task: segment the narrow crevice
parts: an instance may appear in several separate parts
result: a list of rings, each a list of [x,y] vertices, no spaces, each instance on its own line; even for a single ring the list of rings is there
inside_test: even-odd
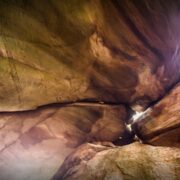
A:
[[[60,108],[60,107],[75,106],[125,106],[126,108],[130,106],[129,105],[125,103],[116,102],[108,101],[102,101],[87,99],[83,99],[85,100],[81,99],[83,100],[69,101],[59,102],[47,104],[42,105],[34,107],[29,107],[32,109],[25,109],[25,110],[23,109],[11,111],[1,111],[0,113],[6,113],[10,112],[8,113],[19,112],[25,112],[32,111],[40,109],[55,107]]]
[[[136,112],[132,110],[129,104],[125,104],[116,102],[110,102],[106,101],[104,102],[96,100],[90,99],[84,99],[82,100],[74,101],[70,101],[62,103],[54,103],[41,106],[37,107],[36,109],[25,111],[13,111],[15,112],[24,113],[39,110],[41,109],[54,107],[58,108],[62,107],[81,106],[124,106],[126,109],[128,115],[125,121],[126,127],[126,131],[120,138],[113,142],[113,143],[118,146],[120,146],[132,143],[136,141],[140,141],[139,142],[150,139],[161,134],[171,130],[174,129],[179,128],[180,126],[179,124],[175,126],[160,130],[152,134],[145,139],[139,135],[137,130],[135,130],[133,116],[136,115]],[[139,114],[138,120],[141,120],[144,115],[146,111],[152,107],[164,98],[180,81],[179,80],[167,89],[169,90],[161,97],[157,100],[151,103],[147,109]],[[0,153],[4,151],[6,149],[16,143],[17,139],[10,144],[6,145],[3,149],[0,150]],[[12,112],[0,112],[3,113],[14,113]],[[19,137],[18,140],[22,135],[21,133]],[[39,122],[38,123],[38,124],[42,122],[43,120]],[[27,131],[30,131],[31,129],[30,130]]]
[[[141,112],[137,112],[133,111],[130,107],[128,107],[129,111],[131,114],[129,114],[129,118],[127,119],[126,128],[129,128],[131,132],[133,138],[132,142],[136,141],[143,142],[147,141],[155,137],[168,132],[169,131],[174,130],[178,128],[180,128],[180,123],[170,127],[163,129],[161,129],[151,134],[146,136],[146,138],[145,138],[138,133],[137,125],[136,122],[139,121],[143,121],[144,117],[148,111],[157,104],[164,98],[180,83],[180,79],[179,79],[170,86],[166,89],[166,93],[162,96],[160,97],[155,101],[151,102],[145,110]],[[120,144],[120,145],[122,144],[121,141],[117,140],[118,143],[115,144],[121,143]]]

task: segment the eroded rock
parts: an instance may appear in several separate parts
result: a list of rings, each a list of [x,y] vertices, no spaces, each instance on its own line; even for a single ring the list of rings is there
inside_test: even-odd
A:
[[[80,180],[84,179],[89,180],[117,180],[121,179],[136,180],[152,179],[167,180],[177,180],[180,175],[180,153],[178,148],[156,147],[135,143],[127,146],[111,148],[98,145],[88,144],[82,145],[66,159],[62,166],[52,180]]]
[[[0,115],[0,180],[21,180],[25,179],[32,180],[30,179],[43,180],[50,179],[57,170],[62,162],[73,150],[84,142],[93,141],[105,141],[104,144],[108,144],[111,146],[110,142],[115,141],[118,137],[127,133],[124,121],[126,117],[126,111],[124,107],[120,105],[118,106],[100,105],[82,103],[80,104],[74,104],[66,106],[54,105],[40,108],[36,110],[24,112],[2,113]]]
[[[180,147],[180,84],[178,84],[170,93],[155,105],[154,106],[149,108],[143,116],[138,119],[137,120],[133,125],[135,132],[143,142],[148,143],[154,145],[173,146],[177,146]]]
[[[180,4],[178,0],[165,1],[139,0],[128,1],[124,0],[111,0],[107,1],[99,0],[52,0],[45,3],[44,0],[0,0],[0,112],[32,110],[28,112],[0,113],[0,179],[29,179],[44,180],[50,178],[61,164],[66,156],[84,142],[101,141],[100,144],[113,145],[109,141],[121,144],[121,138],[126,137],[132,142],[132,135],[127,132],[125,125],[125,121],[129,115],[121,103],[136,110],[143,109],[163,96],[171,86],[179,81],[180,74],[179,51],[180,34],[179,17],[179,8]],[[109,147],[88,144],[83,146],[67,159],[56,178],[73,179],[99,179],[118,179],[122,178],[129,179],[178,179],[179,171],[179,151],[175,148],[165,148],[134,144],[120,148],[109,149]],[[154,145],[179,146],[179,86],[173,92],[147,112],[141,121],[137,122],[135,130],[142,141]],[[43,107],[34,111],[39,106],[56,102],[64,104],[60,106]]]
[[[23,0],[2,0],[0,3],[0,105],[0,111],[11,111],[33,109],[41,105],[59,102],[68,102],[85,100],[111,102],[116,103],[139,104],[146,106],[152,101],[156,100],[165,93],[166,89],[179,78],[179,29],[178,18],[179,20],[178,1],[174,0],[165,2],[157,1],[143,0],[137,1],[99,1],[73,0],[68,2],[65,0],[60,1],[56,0],[45,2],[41,0],[38,1],[34,0],[26,2]]]

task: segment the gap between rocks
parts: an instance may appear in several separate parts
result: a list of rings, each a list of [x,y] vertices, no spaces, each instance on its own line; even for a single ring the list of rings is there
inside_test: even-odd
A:
[[[125,122],[126,130],[129,133],[126,133],[117,139],[117,141],[112,142],[116,145],[122,145],[129,144],[135,141],[141,141],[140,137],[139,139],[137,133],[134,131],[132,127],[135,122],[140,121],[143,119],[147,112],[148,113],[150,111],[153,106],[164,98],[180,81],[177,81],[177,83],[174,83],[166,92],[163,97],[160,97],[156,102],[152,102],[145,111],[140,111],[142,112],[135,111],[127,104],[120,103],[106,102],[98,101],[87,99],[79,101],[75,101],[60,103],[55,103],[49,104],[42,106],[37,107],[36,109],[41,109],[49,107],[59,107],[78,106],[82,107],[83,106],[95,106],[93,107],[100,106],[121,106],[121,105],[125,107],[127,112],[127,118]],[[10,146],[16,142],[18,140],[14,140],[10,145]],[[168,129],[166,129],[162,132],[164,133],[170,130]],[[27,110],[30,112],[34,110],[34,109],[32,110]],[[2,151],[7,148],[6,146]],[[16,110],[14,113],[17,112]],[[24,112],[26,111],[21,111]],[[9,148],[9,145],[8,146]]]

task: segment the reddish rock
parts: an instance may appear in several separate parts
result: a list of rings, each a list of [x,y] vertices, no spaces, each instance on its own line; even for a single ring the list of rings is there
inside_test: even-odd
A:
[[[177,146],[180,147],[180,84],[178,84],[170,93],[155,105],[147,110],[147,112],[135,122],[133,126],[135,130],[136,133],[143,142],[148,143],[154,145],[173,146]]]
[[[126,111],[124,107],[120,105],[115,106],[92,104],[85,104],[81,103],[79,104],[74,104],[66,106],[52,105],[53,106],[42,107],[36,110],[23,112],[0,113],[0,179],[16,179],[14,180],[32,179],[49,180],[56,171],[59,166],[68,155],[78,146],[87,141],[114,141],[125,133],[127,133],[125,125]],[[108,143],[104,142],[104,144],[110,144],[110,142]]]
[[[180,4],[178,0],[165,1],[161,0],[156,1],[148,0],[111,0],[107,1],[99,0],[53,0],[44,2],[44,0],[0,0],[0,112],[8,112],[0,114],[0,179],[27,180],[35,179],[42,180],[49,179],[55,172],[67,155],[84,142],[100,141],[105,144],[112,145],[109,141],[124,144],[120,139],[132,141],[132,135],[126,130],[125,121],[131,114],[123,107],[132,107],[134,111],[145,109],[165,95],[170,88],[180,80],[180,50],[179,45],[180,39],[179,10]],[[108,151],[108,155],[92,162],[93,166],[87,165],[91,169],[81,168],[89,171],[85,172],[80,169],[81,179],[85,175],[91,179],[91,172],[95,173],[92,180],[104,177],[118,179],[125,176],[125,179],[146,179],[146,174],[149,179],[177,179],[178,175],[176,158],[177,149],[153,147],[142,145],[131,145],[119,152],[113,154],[114,149]],[[148,110],[134,125],[135,131],[142,141],[153,145],[174,146],[179,146],[179,85],[170,94]],[[80,152],[75,159],[75,164],[82,161],[77,157],[85,154],[85,164],[90,162],[92,158],[96,156],[96,145],[86,151]],[[67,166],[63,172],[63,177],[74,177],[73,160],[71,165],[67,160]],[[37,107],[52,103],[61,103],[61,105],[37,108]],[[113,165],[119,157],[118,163]],[[106,148],[99,146],[101,150]]]
[[[68,2],[64,0],[58,1],[52,1],[45,4],[43,0],[26,2],[22,0],[14,1],[0,1],[0,26],[1,28],[0,47],[0,111],[12,111],[33,109],[44,104],[80,101],[80,100],[117,103],[124,103],[132,105],[140,105],[145,107],[152,101],[156,100],[165,93],[166,89],[176,82],[180,75],[179,50],[180,27],[178,22],[179,18],[178,4],[178,0],[164,1],[153,1],[149,0],[131,1],[124,0],[104,1],[97,0],[93,1],[77,0],[72,0]]]

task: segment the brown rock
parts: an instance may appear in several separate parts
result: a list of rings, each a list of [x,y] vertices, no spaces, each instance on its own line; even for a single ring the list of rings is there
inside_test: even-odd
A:
[[[113,106],[93,104],[85,104],[82,103],[78,104],[74,104],[66,106],[54,105],[40,108],[36,110],[24,112],[18,112],[0,113],[0,180],[21,180],[25,179],[32,180],[30,179],[46,180],[50,179],[64,159],[79,145],[87,141],[113,141],[126,132],[125,124],[124,121],[126,117],[126,111],[124,107],[120,105],[118,106]],[[111,143],[103,143],[111,146]]]
[[[135,143],[126,146],[120,147],[110,148],[98,145],[86,144],[81,146],[67,158],[61,167],[56,174],[52,179],[55,180],[83,180],[81,179],[90,180],[117,180],[121,179],[134,180],[150,180],[154,179],[165,180],[175,180],[179,179],[180,173],[180,152],[178,148],[156,147]]]
[[[148,143],[154,145],[173,146],[177,146],[180,147],[180,84],[178,84],[169,94],[160,101],[153,107],[148,109],[146,113],[135,122],[133,126],[135,131],[139,137],[143,142]]]
[[[131,1],[125,0],[111,0],[107,1],[99,0],[49,0],[45,4],[44,0],[0,0],[0,113],[0,129],[0,180],[12,179],[16,180],[45,180],[50,178],[68,155],[76,148],[84,142],[96,142],[96,145],[81,146],[65,163],[60,170],[59,178],[63,177],[84,179],[84,175],[88,179],[117,179],[125,177],[125,179],[178,179],[179,171],[177,157],[179,153],[177,149],[154,147],[136,144],[119,148],[109,149],[113,142],[120,144],[130,143],[133,135],[126,130],[125,121],[129,115],[125,108],[133,107],[133,110],[144,109],[164,95],[169,88],[179,81],[180,74],[179,51],[180,34],[179,15],[179,0],[168,1],[136,0]],[[145,142],[153,145],[174,146],[179,146],[180,129],[179,86],[165,98],[147,111],[134,126],[136,134]],[[36,109],[37,107],[51,103],[62,103],[62,106],[56,105]],[[22,112],[7,113],[8,111],[26,111]],[[78,165],[78,172],[74,169]],[[109,147],[100,146],[105,144]]]
[[[144,107],[150,102],[158,99],[172,83],[176,82],[179,77],[179,47],[180,27],[178,21],[179,13],[177,0],[167,1],[153,1],[149,0],[131,1],[124,0],[106,1],[95,0],[91,1],[82,0],[60,1],[57,0],[45,2],[42,0],[33,0],[26,2],[22,0],[15,1],[11,0],[8,1],[4,0],[0,2],[0,111],[11,111],[33,109],[40,105],[58,102],[68,102],[84,100],[113,102],[115,103],[139,104]]]

